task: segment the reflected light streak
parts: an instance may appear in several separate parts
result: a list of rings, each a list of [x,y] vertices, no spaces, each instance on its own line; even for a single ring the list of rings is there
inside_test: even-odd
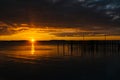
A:
[[[31,54],[34,54],[35,52],[35,47],[34,42],[32,42],[31,49]]]
[[[35,52],[35,39],[32,38],[31,41],[31,54],[33,55]]]

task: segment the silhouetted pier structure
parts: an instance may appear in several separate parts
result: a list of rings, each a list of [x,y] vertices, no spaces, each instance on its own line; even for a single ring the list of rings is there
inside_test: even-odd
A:
[[[92,57],[96,56],[94,57],[99,57],[103,56],[101,57],[112,56],[120,56],[120,41],[74,41],[64,42],[64,41],[60,43],[57,45],[57,51],[60,55],[65,56],[82,56],[89,57],[94,56]]]

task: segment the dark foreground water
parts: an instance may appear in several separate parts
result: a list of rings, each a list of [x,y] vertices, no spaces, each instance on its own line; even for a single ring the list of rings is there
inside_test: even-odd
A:
[[[17,41],[12,42],[8,41],[8,42],[1,41],[0,44],[0,80],[120,80],[120,41],[44,41],[32,43],[25,41]]]

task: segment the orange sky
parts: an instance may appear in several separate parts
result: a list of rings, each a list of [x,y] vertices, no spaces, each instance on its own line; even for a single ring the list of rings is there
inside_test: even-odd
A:
[[[82,36],[73,36],[75,37],[71,36],[58,36],[53,34],[62,33],[71,33],[80,32],[84,32],[84,30],[82,30],[78,29],[80,30],[72,28],[66,28],[62,29],[56,28],[58,29],[51,28],[47,29],[49,28],[29,28],[27,29],[26,27],[26,30],[22,29],[24,30],[19,30],[22,28],[15,28],[14,30],[18,31],[14,34],[2,35],[0,36],[0,40],[29,40],[33,39],[38,40],[83,40],[83,38]],[[92,37],[87,37],[87,35],[84,39],[85,40],[105,40],[105,37],[104,36],[94,37],[90,36]],[[107,36],[107,39],[110,40],[120,40],[120,36]]]

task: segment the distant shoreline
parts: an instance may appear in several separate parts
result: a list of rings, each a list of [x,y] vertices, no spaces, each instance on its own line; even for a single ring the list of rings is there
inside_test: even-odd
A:
[[[80,42],[78,41],[82,42],[86,41],[84,42],[89,41],[120,41],[120,40],[38,40],[35,42],[71,42],[69,41]],[[0,42],[29,42],[29,40],[1,40]]]

